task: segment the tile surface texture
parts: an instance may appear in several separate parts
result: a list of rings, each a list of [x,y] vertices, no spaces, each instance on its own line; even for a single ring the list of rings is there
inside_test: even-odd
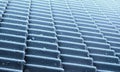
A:
[[[120,72],[120,4],[119,6],[120,2],[119,0],[0,0],[0,72]]]

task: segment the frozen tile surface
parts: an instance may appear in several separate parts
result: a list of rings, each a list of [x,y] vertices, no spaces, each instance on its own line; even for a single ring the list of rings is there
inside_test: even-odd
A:
[[[7,0],[0,0],[0,72],[120,72],[120,21],[120,4],[119,6],[120,1],[118,0],[61,0]]]

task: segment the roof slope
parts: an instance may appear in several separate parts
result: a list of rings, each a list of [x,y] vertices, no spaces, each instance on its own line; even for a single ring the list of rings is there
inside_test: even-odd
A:
[[[119,6],[120,1],[116,0],[110,0],[112,1],[106,0],[62,0],[64,1],[58,0],[19,0],[21,1],[15,0],[0,0],[0,72],[120,72],[120,58],[120,33],[119,10],[120,4]]]

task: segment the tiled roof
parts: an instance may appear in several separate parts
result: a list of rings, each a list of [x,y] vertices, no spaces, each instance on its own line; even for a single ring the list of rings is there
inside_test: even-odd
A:
[[[61,0],[7,0],[0,0],[0,72],[120,72],[120,21],[120,4],[119,6],[120,1],[118,0]]]

